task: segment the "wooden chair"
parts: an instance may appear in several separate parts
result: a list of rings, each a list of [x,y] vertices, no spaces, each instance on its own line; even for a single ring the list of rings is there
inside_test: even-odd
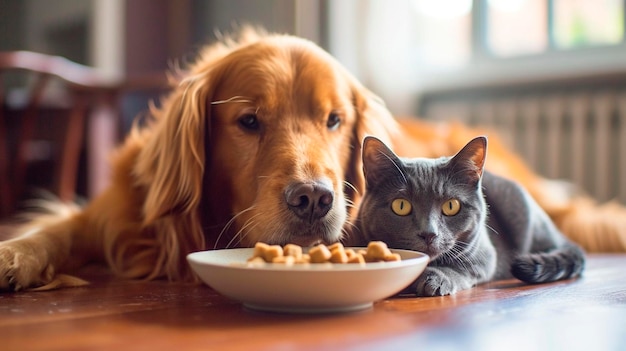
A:
[[[85,122],[91,106],[106,98],[107,103],[113,103],[120,84],[108,83],[95,69],[74,63],[64,58],[23,51],[0,52],[0,217],[7,216],[16,210],[19,202],[26,194],[26,179],[29,168],[29,156],[36,130],[41,128],[42,121],[51,126],[63,131],[54,143],[56,151],[52,162],[53,168],[49,170],[52,185],[48,190],[55,194],[62,200],[69,201],[75,197],[79,160],[85,135]],[[53,117],[54,121],[44,120]],[[15,90],[16,85],[22,86]]]

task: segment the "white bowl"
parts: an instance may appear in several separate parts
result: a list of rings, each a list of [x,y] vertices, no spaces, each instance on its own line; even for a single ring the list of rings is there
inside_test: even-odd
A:
[[[351,311],[370,308],[374,302],[391,296],[401,291],[414,281],[423,272],[430,258],[425,254],[413,251],[391,249],[391,251],[400,254],[402,261],[368,263],[364,265],[354,264],[311,264],[286,266],[282,264],[266,264],[262,266],[246,266],[245,262],[253,255],[253,248],[227,249],[196,252],[188,255],[187,259],[195,273],[199,276],[201,280],[221,294],[243,303],[245,307],[257,310],[300,313],[321,313]]]

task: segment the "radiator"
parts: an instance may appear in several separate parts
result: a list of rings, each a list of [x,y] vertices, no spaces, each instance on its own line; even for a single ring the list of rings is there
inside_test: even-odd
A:
[[[505,142],[520,154],[535,171],[547,177],[569,180],[583,191],[601,201],[614,200],[626,203],[626,91],[579,91],[563,93],[537,94],[491,98],[453,99],[431,99],[419,112],[428,119],[446,120],[453,119],[462,121],[471,125],[486,126],[496,130]]]

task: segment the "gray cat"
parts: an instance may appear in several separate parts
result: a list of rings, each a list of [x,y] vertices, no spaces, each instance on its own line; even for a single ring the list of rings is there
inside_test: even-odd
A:
[[[363,143],[363,165],[366,181],[366,190],[356,223],[364,241],[381,240],[393,248],[416,250],[428,254],[430,261],[425,271],[410,288],[419,296],[449,295],[483,282],[514,277],[528,283],[542,283],[581,276],[585,259],[582,249],[564,237],[545,213],[522,187],[513,182],[483,170],[488,140],[484,137],[476,137],[454,156],[435,159],[418,158],[412,159],[400,158],[378,139],[368,136]]]

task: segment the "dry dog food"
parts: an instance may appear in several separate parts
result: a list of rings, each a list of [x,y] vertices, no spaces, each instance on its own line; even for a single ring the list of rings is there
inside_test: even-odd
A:
[[[349,263],[364,264],[368,262],[379,262],[398,261],[402,259],[398,253],[392,253],[384,242],[380,241],[373,241],[368,244],[367,249],[363,249],[356,251],[350,248],[346,248],[340,243],[336,243],[329,246],[322,244],[317,245],[311,248],[307,253],[303,253],[302,247],[294,244],[288,244],[283,247],[276,245],[270,245],[260,242],[256,244],[253,252],[253,256],[248,259],[248,264],[252,265],[268,263],[277,263],[289,265],[297,264],[334,263],[344,264]]]

